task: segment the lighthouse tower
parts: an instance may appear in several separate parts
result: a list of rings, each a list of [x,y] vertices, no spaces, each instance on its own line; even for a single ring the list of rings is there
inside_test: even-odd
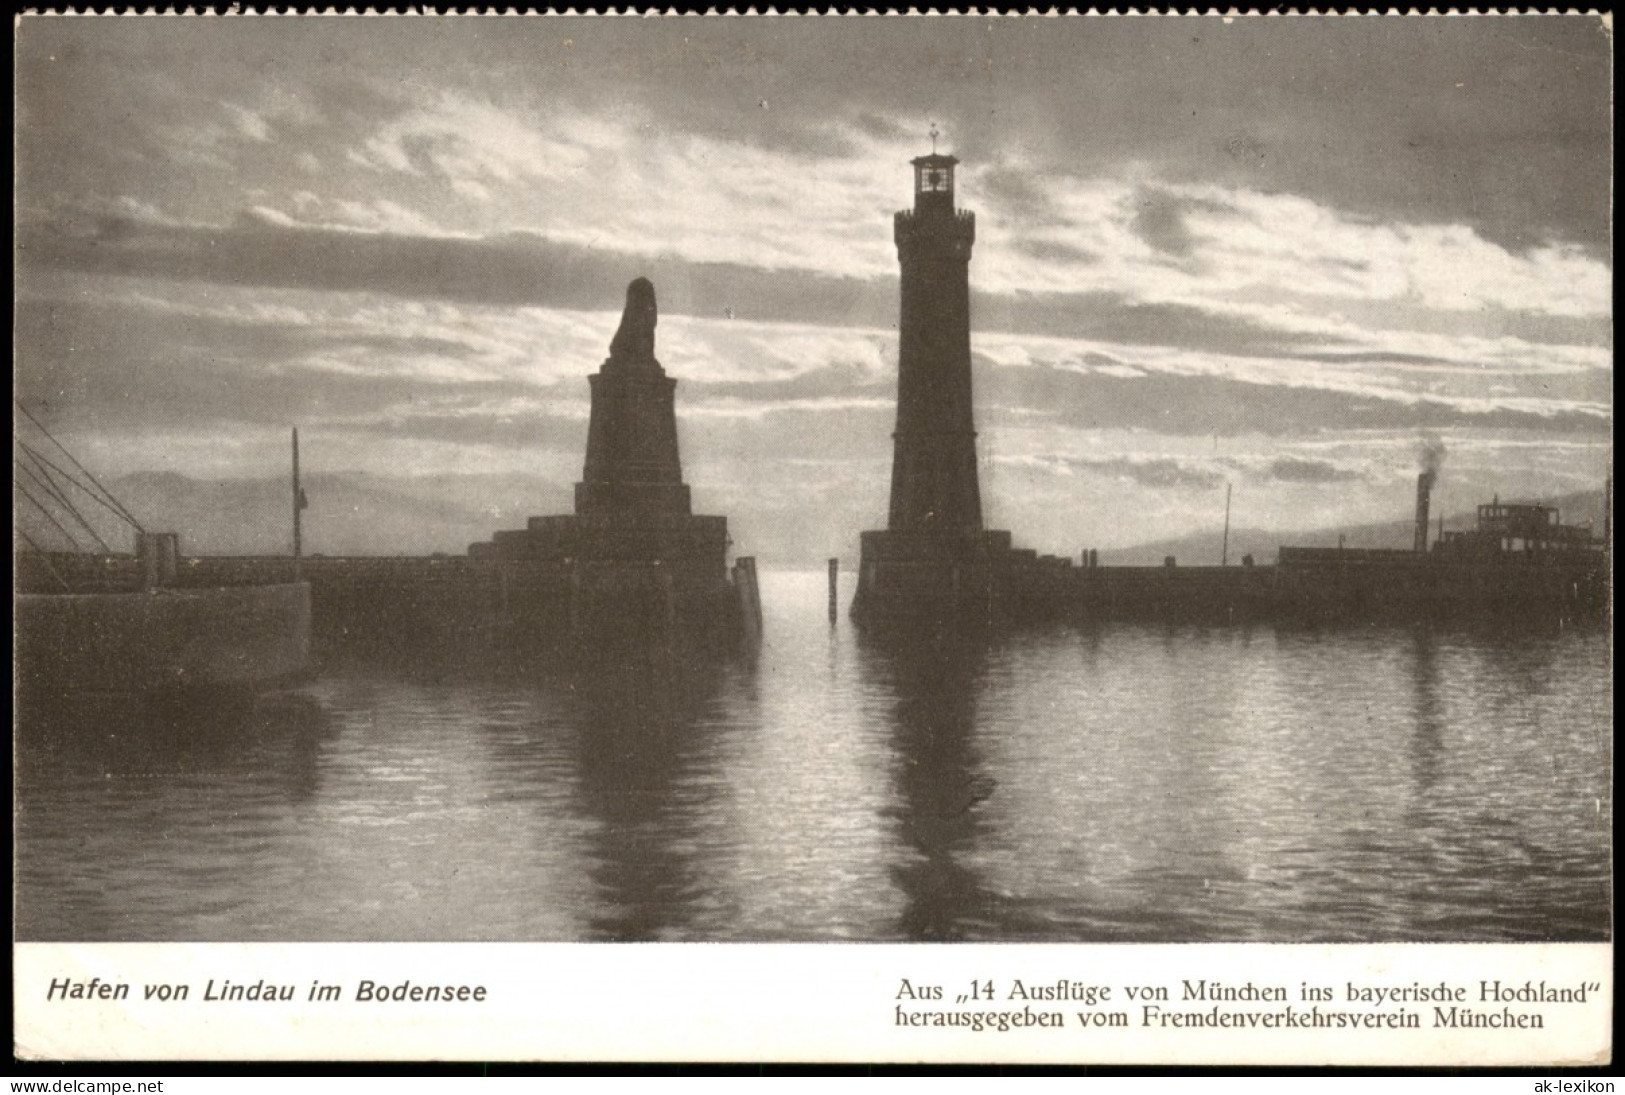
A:
[[[896,213],[894,233],[901,269],[899,385],[888,527],[891,531],[977,533],[982,526],[972,406],[968,269],[975,232],[974,214],[954,208],[954,156],[933,154],[914,159],[914,208]]]
[[[894,231],[901,271],[898,398],[887,529],[862,533],[862,560],[853,612],[857,617],[963,615],[966,610],[992,610],[1002,566],[1010,550],[1010,533],[984,531],[977,465],[973,414],[968,270],[975,234],[975,214],[955,208],[955,157],[934,153],[914,159],[914,205],[895,214]]]

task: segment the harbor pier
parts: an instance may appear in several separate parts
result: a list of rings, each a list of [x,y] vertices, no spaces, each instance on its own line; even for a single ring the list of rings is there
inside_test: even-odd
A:
[[[574,513],[530,518],[525,529],[500,531],[467,551],[476,573],[495,572],[504,625],[519,628],[524,640],[568,635],[571,640],[600,642],[628,636],[676,645],[694,639],[738,638],[752,629],[746,617],[757,602],[754,567],[739,567],[729,576],[727,518],[692,514],[689,486],[683,482],[675,418],[675,379],[668,376],[654,354],[658,309],[654,285],[642,277],[629,284],[621,322],[599,372],[590,376],[592,400],[583,480],[576,485]],[[735,582],[747,582],[753,587],[742,595]]]
[[[1538,504],[1480,506],[1477,529],[1443,534],[1429,547],[1428,524],[1436,466],[1418,476],[1412,550],[1370,551],[1282,547],[1275,566],[1229,565],[1229,491],[1220,566],[1181,567],[1171,556],[1162,567],[1099,566],[1096,551],[1086,551],[1076,560],[1015,547],[1011,532],[985,528],[978,475],[972,387],[969,265],[975,238],[975,216],[955,203],[955,157],[935,153],[914,159],[914,205],[893,218],[900,271],[898,378],[894,448],[887,527],[861,533],[861,560],[851,614],[861,623],[900,622],[913,626],[976,626],[1050,619],[1146,618],[1218,622],[1265,618],[1339,620],[1388,615],[1432,617],[1490,612],[1582,618],[1607,611],[1610,558],[1607,534],[1598,542],[1587,527],[1562,525],[1555,510]]]
[[[300,580],[308,584],[311,637],[317,651],[544,650],[627,641],[667,648],[727,646],[759,634],[761,613],[754,560],[741,556],[729,568],[727,518],[693,514],[679,459],[674,404],[675,379],[667,376],[653,353],[657,311],[654,286],[640,277],[628,287],[625,311],[603,367],[591,376],[592,408],[583,480],[575,489],[575,513],[532,517],[524,529],[499,531],[459,556],[339,556],[309,555],[277,556],[183,556],[175,536],[145,538],[136,554],[26,553],[16,557],[19,592],[59,589],[117,592],[151,589],[160,570],[166,590],[243,587]],[[303,498],[296,475],[293,488],[296,529]]]

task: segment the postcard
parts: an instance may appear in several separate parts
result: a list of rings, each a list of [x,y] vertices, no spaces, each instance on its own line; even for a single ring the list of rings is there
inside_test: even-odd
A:
[[[1612,21],[1584,14],[1516,17],[884,16],[23,17],[17,26],[14,454],[15,1054],[28,1060],[360,1059],[1578,1066],[1612,1060]]]

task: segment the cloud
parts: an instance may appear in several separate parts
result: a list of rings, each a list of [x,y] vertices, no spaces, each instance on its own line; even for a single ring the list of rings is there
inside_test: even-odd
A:
[[[432,410],[408,410],[346,425],[348,431],[364,435],[380,435],[399,440],[435,441],[531,451],[549,450],[579,458],[585,453],[588,405],[584,398],[577,405],[531,401],[494,408],[487,400],[455,413]],[[572,413],[562,413],[567,406]]]
[[[1523,314],[1562,317],[1607,316],[1611,279],[1608,265],[1578,246],[1549,240],[1514,250],[1492,242],[1464,223],[1405,220],[1375,222],[1303,196],[1216,185],[1137,180],[1130,175],[1085,178],[1060,174],[1027,180],[1026,187],[1044,196],[1026,198],[1022,204],[1045,211],[1039,221],[1025,215],[998,216],[1002,204],[995,200],[979,252],[977,284],[986,292],[1116,293],[1141,302],[1182,303],[1221,313],[1246,300],[1319,299],[1320,310],[1337,312],[1340,302],[1381,303],[1454,315],[1492,308]],[[980,195],[973,170],[965,199],[974,207]],[[1367,319],[1381,326],[1380,313],[1367,312]]]
[[[488,101],[451,91],[443,91],[430,103],[390,120],[349,154],[350,161],[373,169],[416,175],[431,172],[456,183],[511,183],[523,180],[556,180],[585,170],[592,158],[581,142],[551,141],[539,131]],[[615,140],[592,142],[602,151],[614,153],[618,144]]]
[[[258,223],[280,228],[295,228],[299,225],[292,217],[278,210],[261,206],[254,206],[245,210],[242,218],[244,222]]]
[[[1116,292],[998,295],[972,290],[972,310],[980,330],[1014,332],[1108,343],[1123,343],[1209,350],[1222,353],[1278,356],[1301,346],[1314,345],[1320,341],[1288,330],[1275,329],[1244,316],[1226,314],[1185,303],[1139,301]]]
[[[15,390],[24,404],[109,429],[145,427],[154,430],[227,423],[279,425],[338,416],[362,416],[433,393],[439,398],[500,398],[535,394],[534,385],[464,370],[456,380],[439,379],[434,371],[409,365],[414,361],[452,362],[472,360],[477,350],[454,340],[380,331],[337,330],[308,325],[303,316],[279,321],[273,313],[259,322],[217,315],[177,313],[126,302],[86,303],[24,299],[16,304],[16,335],[25,349],[16,360]],[[322,368],[320,363],[388,362],[394,369]]]
[[[222,103],[239,134],[252,141],[260,143],[269,143],[272,139],[271,131],[267,122],[259,113],[233,103]]]
[[[322,108],[331,127],[357,147],[379,134],[386,103],[437,115],[477,117],[473,103],[543,126],[550,114],[567,117],[607,104],[633,104],[653,129],[784,150],[813,147],[815,137],[848,128],[861,141],[920,149],[927,117],[942,122],[953,149],[968,163],[1003,158],[1034,174],[1089,174],[1131,163],[1177,183],[1197,181],[1309,196],[1374,220],[1462,221],[1514,250],[1557,236],[1607,252],[1610,235],[1610,41],[1594,20],[1462,21],[1422,35],[1407,21],[1298,24],[1289,20],[1103,23],[1081,19],[1052,21],[1037,35],[1032,21],[971,19],[947,22],[828,20],[820,22],[513,24],[499,42],[478,25],[370,25],[308,22],[131,30],[86,50],[84,27],[42,20],[18,29],[18,100],[43,132],[65,133],[77,100],[139,103],[141,119],[227,98],[266,114],[279,99]],[[90,116],[81,128],[87,144],[117,145],[118,119]],[[412,125],[391,133],[409,158]],[[436,122],[418,118],[415,126],[436,137]]]
[[[1010,245],[1019,253],[1042,262],[1057,262],[1075,265],[1089,264],[1098,261],[1099,257],[1096,253],[1064,241],[1049,239],[1014,239]]]
[[[122,217],[104,217],[72,234],[56,224],[31,223],[18,230],[25,263],[38,269],[344,292],[374,292],[414,298],[460,300],[497,305],[544,305],[568,308],[618,308],[627,283],[636,276],[651,276],[659,289],[662,311],[750,319],[818,320],[867,325],[887,324],[895,306],[895,282],[869,282],[799,271],[769,272],[737,264],[688,262],[671,256],[610,251],[523,233],[479,238],[406,234],[392,202],[347,205],[355,221],[370,222],[363,231],[331,227],[290,226],[288,217],[264,208],[225,226],[168,226]]]
[[[806,369],[786,378],[761,378],[715,381],[686,379],[681,382],[685,399],[696,405],[730,399],[747,401],[752,405],[779,403],[863,399],[865,406],[877,399],[890,406],[896,391],[895,373],[875,373],[862,365],[840,362]]]
[[[1304,483],[1322,483],[1353,482],[1364,478],[1359,472],[1324,461],[1289,457],[1283,457],[1271,461],[1266,470],[1268,478],[1283,482]]]
[[[852,124],[863,135],[876,141],[898,143],[911,139],[916,135],[899,120],[874,111],[858,111],[852,120]]]
[[[1225,476],[1216,471],[1167,458],[1141,459],[1112,457],[1095,459],[1063,458],[1064,465],[1072,469],[1114,479],[1126,479],[1142,486],[1163,489],[1190,490],[1210,490],[1223,485]]]
[[[1044,184],[1028,165],[1001,160],[973,173],[981,197],[987,202],[989,215],[995,219],[1023,225],[1032,228],[1052,227],[1068,224],[1068,219],[1062,216],[1053,195],[1053,188]]]
[[[1172,435],[1232,437],[1247,434],[1275,436],[1327,429],[1420,429],[1470,425],[1487,429],[1520,429],[1570,433],[1604,433],[1611,429],[1612,415],[1606,408],[1504,406],[1485,400],[1455,403],[1434,399],[1402,399],[1315,387],[1262,384],[1212,375],[1147,374],[1138,378],[1028,366],[987,368],[979,379],[989,418],[1000,422],[1009,408],[1041,410],[1057,422],[1079,429],[1134,428]]]
[[[220,226],[102,215],[91,235],[67,231],[62,216],[24,219],[25,261],[100,271],[480,301],[594,307],[587,297],[658,265],[671,310],[773,320],[888,326],[895,307],[894,269],[875,196],[899,190],[873,125],[856,127],[858,145],[831,163],[691,134],[638,138],[644,108],[524,118],[490,98],[447,91],[386,121],[352,149],[352,161],[403,177],[401,198],[324,197],[302,189]],[[1404,314],[1460,338],[1531,334],[1550,345],[1568,337],[1607,338],[1609,272],[1576,247],[1552,244],[1511,253],[1458,224],[1376,224],[1299,196],[1216,186],[1021,171],[1022,160],[1003,159],[967,172],[967,199],[988,198],[994,216],[974,269],[976,328],[1267,357],[1386,354],[1395,362],[1427,356],[1385,317]],[[492,202],[540,219],[527,230],[467,230]],[[820,184],[787,195],[761,179],[805,177],[814,170]],[[561,192],[539,205],[530,190],[551,171]],[[446,185],[437,208],[414,186],[431,177]],[[583,167],[604,155],[615,162],[601,171]]]
[[[586,375],[603,359],[616,311],[427,300],[349,291],[217,287],[202,297],[182,282],[102,278],[93,294],[75,274],[68,282],[26,278],[17,309],[17,389],[26,399],[51,401],[107,425],[145,421],[154,429],[228,420],[263,424],[316,421],[395,436],[478,444],[486,421],[489,438],[522,438],[530,420],[541,430],[547,415],[583,413]],[[991,444],[1002,430],[1040,426],[1049,432],[1133,428],[1165,437],[1289,437],[1309,431],[1470,428],[1598,436],[1612,427],[1608,397],[1586,400],[1589,372],[1567,390],[1558,375],[1491,394],[1413,391],[1401,381],[1406,367],[1432,375],[1439,366],[1383,363],[1250,358],[1173,348],[988,332],[976,335],[978,417]],[[717,452],[770,460],[799,450],[837,454],[844,444],[887,451],[895,389],[895,335],[884,327],[838,327],[672,313],[719,288],[749,292],[745,272],[679,268],[688,278],[660,279],[689,292],[662,293],[661,356],[679,381],[680,412],[721,435]],[[787,312],[820,309],[819,282],[760,278],[755,298]],[[581,292],[581,283],[554,276],[562,295]],[[599,306],[623,294],[607,278]],[[418,241],[419,246],[461,248],[467,241]]]
[[[1611,63],[1596,20],[1456,20],[1418,36],[1409,22],[974,20],[532,21],[497,39],[472,23],[253,21],[126,26],[112,39],[71,21],[24,21],[17,51],[17,390],[119,464],[234,470],[283,461],[281,430],[297,418],[329,466],[475,472],[535,464],[569,503],[589,374],[602,359],[628,279],[650,275],[661,294],[661,359],[676,378],[686,467],[742,524],[786,544],[834,519],[883,520],[896,367],[897,267],[890,227],[932,120],[959,159],[959,200],[978,220],[971,282],[978,413],[989,512],[1065,543],[1080,511],[1112,512],[1113,535],[1134,536],[1213,518],[1212,477],[1238,475],[1296,518],[1335,520],[1402,501],[1415,432],[1440,430],[1452,445],[1448,491],[1573,481],[1603,466],[1612,424]]]
[[[1189,258],[1196,244],[1184,219],[1188,206],[1166,191],[1153,189],[1143,189],[1135,197],[1136,212],[1132,222],[1133,232],[1158,251],[1177,258]]]

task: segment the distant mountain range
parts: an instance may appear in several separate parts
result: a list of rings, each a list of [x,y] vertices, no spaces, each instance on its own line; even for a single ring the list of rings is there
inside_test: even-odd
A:
[[[1409,548],[1413,545],[1414,523],[1410,519],[1300,531],[1230,529],[1228,559],[1233,566],[1246,554],[1252,554],[1258,564],[1274,563],[1280,546],[1336,547],[1340,540],[1349,548]],[[1102,565],[1158,565],[1171,555],[1182,565],[1219,565],[1223,553],[1224,537],[1222,527],[1169,539],[1099,553]],[[1599,537],[1602,533],[1605,496],[1603,491],[1589,491],[1533,501],[1558,507],[1564,524],[1591,524]],[[1464,530],[1476,526],[1476,511],[1444,514],[1446,530]],[[1439,514],[1435,512],[1430,519],[1429,542],[1437,535]]]
[[[441,476],[419,479],[348,474],[317,474],[305,476],[302,484],[309,503],[303,515],[304,548],[309,554],[425,554],[440,552],[462,554],[470,542],[488,538],[495,529],[523,527],[526,517],[547,509],[533,499],[563,492],[530,476]],[[291,551],[291,485],[287,480],[255,479],[197,480],[175,473],[141,473],[120,477],[108,486],[145,525],[179,533],[183,552],[202,554],[282,554]]]

